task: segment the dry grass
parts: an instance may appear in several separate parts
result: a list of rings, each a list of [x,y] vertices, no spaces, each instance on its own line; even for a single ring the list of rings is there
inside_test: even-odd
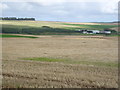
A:
[[[62,28],[69,27],[67,28],[75,27],[79,27],[77,26],[72,26],[66,25],[62,25],[61,22],[55,22],[41,21],[0,21],[0,24],[11,25],[24,26],[38,27],[47,26],[54,28]]]
[[[44,57],[67,59],[71,61],[72,62],[85,61],[94,62],[117,63],[118,57],[118,42],[116,37],[105,37],[97,36],[99,37],[86,36],[80,37],[82,36],[57,36],[45,37],[46,36],[34,39],[26,38],[3,38],[3,87],[23,87],[28,88],[26,87],[32,88],[36,87],[45,88],[54,88],[52,87],[59,88],[65,87],[68,88],[87,88],[91,87],[110,88],[117,88],[118,86],[118,71],[117,67],[99,66],[95,65],[77,64],[73,63],[55,62],[34,61],[26,60],[21,59],[23,58]]]
[[[81,28],[79,26],[71,25],[63,25],[63,23],[70,24],[74,24],[87,25],[118,25],[118,23],[82,23],[68,22],[59,22],[45,21],[0,21],[0,24],[15,25],[22,26],[26,26],[37,27],[48,26],[54,28]]]

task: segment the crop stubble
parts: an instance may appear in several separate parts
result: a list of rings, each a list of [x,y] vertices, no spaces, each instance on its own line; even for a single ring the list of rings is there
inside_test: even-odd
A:
[[[55,87],[55,88],[59,87],[74,88],[94,87],[117,88],[118,86],[118,79],[117,81],[118,76],[118,72],[117,67],[110,67],[89,65],[79,64],[70,64],[59,62],[48,62],[34,61],[24,60],[21,58],[40,57],[45,57],[69,59],[73,61],[83,61],[106,62],[115,62],[117,63],[118,58],[117,54],[118,46],[117,38],[115,37],[91,37],[71,36],[57,36],[45,37],[46,36],[34,39],[24,38],[3,38],[3,53],[3,87],[26,87],[24,88],[31,87],[38,87],[42,88],[47,87],[47,88],[51,87]]]

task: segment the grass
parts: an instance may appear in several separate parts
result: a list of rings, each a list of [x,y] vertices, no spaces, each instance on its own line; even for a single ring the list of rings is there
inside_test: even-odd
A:
[[[10,33],[17,34],[25,34],[40,35],[76,35],[81,34],[79,32],[72,30],[59,28],[55,28],[49,27],[50,28],[38,27],[40,28],[36,27],[32,28],[34,27],[27,27],[12,25],[2,25],[2,32],[5,33],[12,34]]]
[[[61,24],[66,25],[79,26],[80,28],[87,29],[96,29],[100,30],[98,29],[102,30],[106,28],[111,28],[118,27],[119,26],[120,28],[120,25],[87,25],[75,24],[63,23]]]
[[[27,36],[22,36],[16,35],[4,34],[0,34],[0,38],[14,38],[12,37],[19,38],[37,38],[39,37]]]
[[[24,60],[28,60],[39,61],[52,62],[62,62],[70,64],[81,64],[88,65],[99,66],[112,67],[118,67],[118,64],[114,62],[100,62],[96,61],[98,62],[86,61],[73,61],[66,59],[53,58],[41,57],[34,57],[32,58],[23,58]]]

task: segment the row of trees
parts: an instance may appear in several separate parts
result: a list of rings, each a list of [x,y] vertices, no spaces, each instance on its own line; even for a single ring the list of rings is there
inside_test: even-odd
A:
[[[10,17],[0,17],[0,20],[30,20],[35,21],[35,18],[22,18]]]

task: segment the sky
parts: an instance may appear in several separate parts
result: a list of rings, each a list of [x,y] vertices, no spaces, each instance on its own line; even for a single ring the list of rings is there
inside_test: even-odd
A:
[[[73,22],[107,22],[118,21],[118,4],[119,0],[19,0],[21,1],[15,0],[2,0],[2,1],[0,4],[1,12],[2,10],[0,17],[33,17],[37,20],[44,21],[56,21]]]

